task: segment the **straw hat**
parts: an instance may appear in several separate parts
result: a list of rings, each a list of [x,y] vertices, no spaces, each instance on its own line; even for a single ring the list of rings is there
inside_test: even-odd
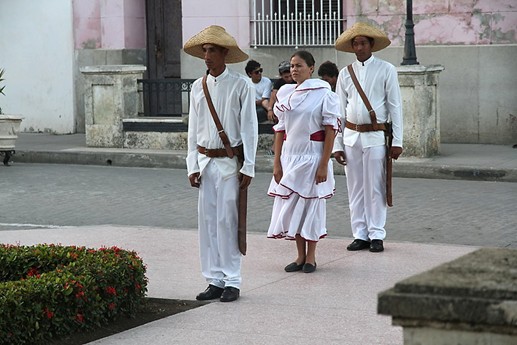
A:
[[[379,51],[389,46],[391,42],[386,35],[380,30],[366,23],[362,22],[356,22],[353,26],[349,28],[340,35],[337,39],[335,43],[335,48],[340,51],[354,53],[352,46],[352,41],[355,37],[360,36],[369,37],[374,39],[374,43],[372,48],[372,52]]]
[[[205,44],[214,44],[228,49],[229,50],[225,60],[226,63],[236,63],[244,61],[248,59],[248,55],[239,48],[235,39],[230,35],[226,31],[222,26],[213,25],[206,28],[188,40],[184,46],[184,51],[188,54],[199,58],[204,59],[204,53],[202,47]]]

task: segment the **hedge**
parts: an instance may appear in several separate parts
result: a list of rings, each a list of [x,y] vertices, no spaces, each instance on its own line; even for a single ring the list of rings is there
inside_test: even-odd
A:
[[[144,300],[147,290],[146,267],[136,253],[115,247],[94,249],[85,247],[49,245],[19,246],[0,244],[0,344],[38,344],[48,342],[50,339],[80,331],[90,330],[113,321],[122,315],[134,317]]]

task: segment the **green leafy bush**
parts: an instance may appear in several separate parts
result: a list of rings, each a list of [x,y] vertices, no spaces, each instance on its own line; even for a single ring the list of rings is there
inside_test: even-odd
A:
[[[142,260],[133,252],[126,251],[116,247],[95,249],[82,247],[49,245],[23,246],[0,245],[0,344],[39,344],[57,336],[67,335],[77,331],[88,330],[104,325],[122,315],[134,317],[145,298],[147,287],[146,270]]]

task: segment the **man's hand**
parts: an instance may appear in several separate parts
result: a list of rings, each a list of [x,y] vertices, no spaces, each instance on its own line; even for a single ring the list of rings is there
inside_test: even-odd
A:
[[[390,157],[393,159],[397,160],[400,155],[402,154],[403,150],[403,148],[402,147],[392,146],[390,150]]]
[[[344,166],[346,165],[346,159],[344,151],[337,151],[333,154],[336,161],[338,163]]]
[[[190,183],[192,187],[199,188],[200,184],[200,176],[199,172],[197,172],[192,174],[188,176]]]
[[[251,183],[252,177],[249,176],[241,173],[239,173],[239,178],[240,184],[239,186],[241,190],[247,189]]]

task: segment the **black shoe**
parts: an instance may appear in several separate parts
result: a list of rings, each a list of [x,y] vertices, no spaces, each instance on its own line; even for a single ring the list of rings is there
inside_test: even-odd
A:
[[[347,246],[347,250],[352,251],[356,251],[370,248],[371,243],[369,241],[365,241],[360,239],[355,239],[351,244]]]
[[[210,300],[220,298],[223,293],[224,289],[213,285],[209,285],[205,291],[200,293],[196,296],[196,300],[200,300],[201,301],[206,300]]]
[[[317,264],[316,263],[313,265],[309,263],[305,263],[303,266],[303,272],[306,273],[311,273],[315,271],[316,269]]]
[[[234,301],[238,299],[240,295],[240,291],[238,288],[232,287],[226,287],[223,292],[220,298],[220,301],[223,302],[229,302]]]
[[[371,243],[369,251],[372,252],[382,252],[384,249],[383,245],[383,241],[381,240],[372,240]]]
[[[299,265],[295,262],[292,262],[283,269],[287,272],[294,272],[302,270],[304,265],[303,263]]]

